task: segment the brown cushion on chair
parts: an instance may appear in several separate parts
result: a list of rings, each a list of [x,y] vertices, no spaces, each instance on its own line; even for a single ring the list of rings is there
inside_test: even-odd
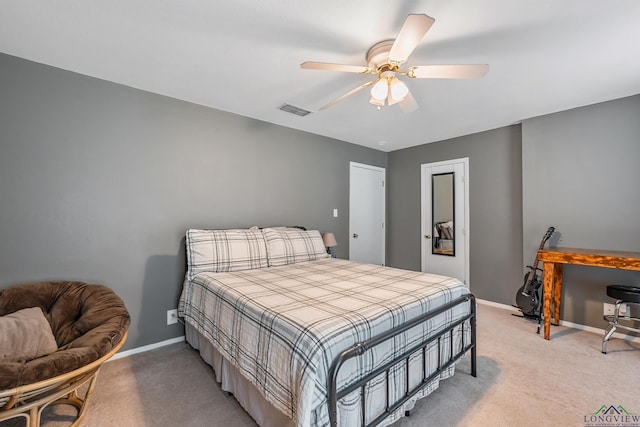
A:
[[[58,348],[50,326],[42,311],[39,307],[33,307],[31,308],[26,308],[4,316],[0,316],[0,361],[26,361],[55,352]]]
[[[40,381],[73,371],[98,359],[109,352],[122,338],[130,323],[129,314],[123,302],[112,290],[105,286],[75,282],[59,281],[57,282],[43,282],[13,286],[0,291],[0,317],[31,306],[41,308],[50,325],[58,346],[58,350],[48,355],[31,360],[22,362],[0,361],[0,390],[8,389]]]

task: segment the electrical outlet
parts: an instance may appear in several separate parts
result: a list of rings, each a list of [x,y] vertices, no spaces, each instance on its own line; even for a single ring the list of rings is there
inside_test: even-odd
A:
[[[177,309],[167,310],[167,325],[169,325],[177,323],[178,321]]]
[[[605,316],[608,315],[614,315],[615,311],[615,304],[605,303],[604,302],[603,312]]]
[[[620,315],[623,316],[628,319],[630,314],[629,308],[627,304],[621,304],[620,309]]]

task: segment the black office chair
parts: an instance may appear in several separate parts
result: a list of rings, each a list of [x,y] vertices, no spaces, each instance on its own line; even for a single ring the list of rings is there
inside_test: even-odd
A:
[[[602,344],[602,353],[607,354],[606,347],[608,341],[617,328],[640,333],[640,329],[619,323],[620,320],[627,322],[640,322],[640,318],[631,316],[631,304],[640,307],[640,287],[633,286],[613,285],[607,286],[607,295],[616,299],[615,310],[613,315],[607,315],[603,318],[608,321],[609,325],[606,329]],[[624,313],[619,312],[624,304],[626,308]]]

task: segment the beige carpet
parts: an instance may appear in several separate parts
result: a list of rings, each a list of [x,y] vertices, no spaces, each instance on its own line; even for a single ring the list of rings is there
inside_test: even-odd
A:
[[[601,354],[601,336],[564,327],[552,327],[552,339],[548,342],[535,333],[535,323],[511,315],[511,311],[480,304],[478,318],[478,378],[471,377],[468,359],[461,362],[455,376],[442,382],[440,388],[430,396],[418,402],[410,417],[401,419],[395,426],[401,427],[416,426],[587,426],[591,416],[604,405],[625,408],[628,412],[640,415],[640,345],[621,340],[611,340],[607,355]],[[225,396],[213,379],[212,371],[187,344],[176,344],[109,362],[102,369],[84,426],[222,426],[226,427],[255,426],[253,421],[232,397]],[[47,415],[51,427],[64,426],[64,409]],[[0,427],[18,425],[4,422]]]

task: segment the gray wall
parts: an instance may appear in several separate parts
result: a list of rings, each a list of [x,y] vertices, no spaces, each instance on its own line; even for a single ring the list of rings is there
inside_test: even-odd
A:
[[[539,240],[548,226],[555,226],[559,232],[549,243],[560,246],[635,251],[640,251],[640,95],[526,120],[522,123],[523,143],[523,215],[524,255],[526,260],[534,257],[537,246],[531,243]],[[564,271],[562,319],[603,329],[607,325],[603,318],[603,302],[613,302],[606,294],[606,284],[640,284],[640,273],[591,267],[567,266]]]
[[[522,285],[522,239],[521,130],[519,126],[513,126],[388,153],[388,191],[387,198],[388,226],[387,265],[419,271],[421,267],[420,253],[421,241],[420,212],[420,164],[469,157],[470,263],[470,286],[475,295],[480,298],[505,304],[514,304],[516,291]]]
[[[176,308],[185,267],[184,232],[190,227],[219,228],[259,225],[301,225],[335,233],[339,246],[335,248],[338,257],[348,257],[348,204],[349,160],[386,167],[385,153],[164,97],[0,54],[0,287],[38,280],[68,279],[107,284],[123,298],[133,318],[127,348],[136,347],[183,335],[180,325],[166,326],[166,309]],[[332,208],[339,208],[340,218],[332,218]]]
[[[551,244],[640,251],[640,201],[638,187],[640,180],[640,96],[527,120],[522,124],[393,152],[388,154],[171,99],[0,54],[0,287],[37,280],[67,279],[107,284],[123,297],[133,317],[127,349],[182,335],[181,326],[166,327],[166,310],[176,306],[185,266],[184,231],[191,227],[243,227],[253,225],[297,224],[335,233],[339,244],[336,255],[348,258],[348,186],[349,160],[387,168],[387,265],[420,270],[420,164],[469,156],[470,178],[470,285],[479,298],[511,305],[522,282],[523,266],[531,263],[543,232],[552,224],[560,231]],[[640,283],[639,273],[580,267],[566,267],[563,319],[602,328],[602,302],[609,301],[603,289],[607,283]],[[332,218],[332,208],[339,208],[340,218]]]

